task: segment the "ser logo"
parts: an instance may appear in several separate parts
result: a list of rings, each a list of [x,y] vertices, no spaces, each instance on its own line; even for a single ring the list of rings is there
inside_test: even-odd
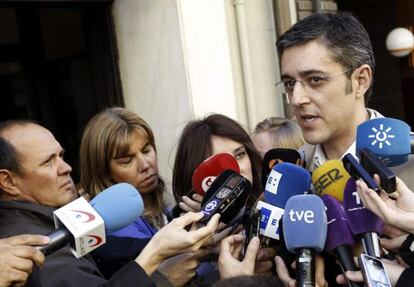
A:
[[[390,143],[389,139],[394,139],[395,135],[388,133],[393,129],[390,127],[384,128],[384,124],[380,124],[379,128],[373,127],[371,129],[373,132],[373,134],[368,134],[368,138],[372,139],[371,143],[372,147],[378,144],[378,148],[381,149],[385,146],[383,145],[391,146],[391,141]]]
[[[316,193],[319,194],[324,190],[331,184],[336,181],[344,177],[345,176],[341,174],[339,169],[335,168],[323,174],[315,181],[314,185]]]

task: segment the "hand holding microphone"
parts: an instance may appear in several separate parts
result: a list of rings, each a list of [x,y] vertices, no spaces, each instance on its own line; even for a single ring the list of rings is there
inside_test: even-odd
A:
[[[46,236],[24,234],[1,239],[0,240],[0,286],[24,286],[28,277],[32,271],[33,265],[40,267],[44,264],[45,256],[33,246],[47,244],[49,240]]]
[[[365,207],[370,210],[385,221],[386,223],[406,231],[410,233],[414,233],[414,217],[412,213],[414,210],[414,194],[401,180],[397,178],[397,188],[395,198],[395,200],[388,197],[388,195],[381,191],[380,195],[371,189],[362,181],[357,181],[356,185],[358,194]]]
[[[238,276],[248,276],[254,274],[256,257],[258,253],[259,249],[260,241],[258,237],[252,238],[249,243],[242,261],[238,260],[243,244],[244,236],[240,234],[236,234],[228,237],[222,240],[221,245],[219,258],[218,262],[219,266],[220,278],[228,278]]]
[[[195,227],[195,223],[199,222],[205,215],[201,212],[195,213],[189,212],[180,217],[176,218],[159,230],[153,237],[137,258],[135,260],[146,272],[148,274],[152,274],[165,259],[178,254],[197,251],[202,246],[204,246],[209,239],[214,233],[217,227],[219,221],[220,215],[217,214],[213,216],[207,224],[197,229],[187,231],[187,226]]]

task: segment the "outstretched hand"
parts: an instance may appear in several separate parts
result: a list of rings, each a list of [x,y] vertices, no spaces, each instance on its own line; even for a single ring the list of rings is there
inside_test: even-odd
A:
[[[221,246],[219,258],[218,262],[219,264],[219,268],[220,276],[222,279],[231,277],[247,275],[253,275],[255,267],[256,256],[258,252],[260,244],[260,241],[258,237],[253,237],[249,243],[243,260],[241,262],[239,259],[240,252],[243,245],[243,241],[244,237],[240,234],[236,234],[230,236],[226,238],[221,241]]]
[[[410,233],[414,233],[414,218],[413,214],[414,208],[414,193],[397,177],[397,188],[395,193],[391,195],[393,198],[392,200],[382,189],[378,195],[374,190],[367,187],[367,185],[361,180],[356,181],[357,191],[365,207],[370,210],[385,221],[386,223],[404,230]],[[376,174],[375,177],[376,181],[379,182],[379,178]]]
[[[137,258],[136,261],[148,274],[152,274],[161,262],[167,258],[178,254],[197,251],[214,233],[217,227],[220,215],[217,214],[212,217],[206,226],[195,229],[195,223],[201,220],[204,216],[202,212],[197,213],[189,212],[184,215],[171,221],[171,222],[159,230],[153,237],[141,253]],[[187,232],[186,227],[192,225],[191,230]]]

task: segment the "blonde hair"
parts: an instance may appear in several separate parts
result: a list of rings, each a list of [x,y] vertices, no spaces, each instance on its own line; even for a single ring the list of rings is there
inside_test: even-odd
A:
[[[270,117],[257,124],[254,130],[253,135],[264,132],[268,132],[272,141],[272,148],[286,148],[297,149],[301,147],[305,142],[303,138],[302,132],[300,128],[297,123],[289,119],[280,117]]]
[[[114,184],[110,177],[110,160],[114,158],[122,156],[128,153],[131,142],[131,134],[135,131],[139,131],[142,135],[146,136],[151,146],[156,150],[154,136],[150,127],[144,120],[134,113],[123,108],[113,107],[104,110],[92,118],[88,123],[83,132],[80,147],[80,178],[82,186],[91,199],[97,195],[98,193]],[[160,179],[155,191],[151,192],[149,198],[149,202],[145,202],[144,216],[155,226],[160,226],[160,217],[164,208],[162,199],[164,191],[164,182]]]

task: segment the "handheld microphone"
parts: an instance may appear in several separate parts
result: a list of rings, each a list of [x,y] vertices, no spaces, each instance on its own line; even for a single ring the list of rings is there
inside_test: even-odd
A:
[[[281,163],[274,166],[269,175],[264,193],[265,202],[259,201],[256,208],[261,210],[260,233],[268,237],[279,240],[280,238],[279,222],[282,217],[286,203],[290,197],[300,194],[303,194],[309,190],[311,182],[311,177],[309,171],[297,165],[290,163]]]
[[[392,171],[373,153],[367,148],[362,148],[359,152],[360,163],[372,178],[376,174],[378,174],[380,178],[380,185],[387,193],[391,193],[395,192],[396,188],[396,177],[393,171]]]
[[[221,221],[227,224],[237,215],[246,202],[248,195],[252,193],[252,187],[249,181],[245,178],[232,170],[226,170],[218,176],[211,185],[203,199],[201,210],[204,214],[204,217],[199,221],[202,223],[207,223],[215,213],[221,214],[220,221]]]
[[[276,148],[268,151],[264,156],[262,164],[262,186],[265,186],[270,172],[275,165],[286,162],[292,163],[303,167],[303,161],[298,151],[291,149],[280,148]]]
[[[349,220],[350,226],[353,234],[362,238],[362,243],[365,254],[380,258],[380,248],[378,238],[378,234],[382,234],[384,223],[381,219],[369,210],[364,207],[358,195],[354,179],[350,179],[347,184],[344,190],[344,199],[343,204],[345,213]]]
[[[315,286],[315,252],[321,252],[324,248],[327,232],[327,221],[325,207],[321,199],[315,195],[295,195],[287,201],[283,218],[284,233],[284,237],[287,249],[291,252],[296,254],[296,279],[298,286],[303,287]]]
[[[379,187],[371,176],[364,168],[354,157],[352,154],[349,153],[344,156],[342,160],[345,168],[354,180],[362,179],[367,185],[368,187],[372,189],[378,193],[380,189]]]
[[[354,262],[351,249],[355,243],[351,229],[343,208],[340,202],[335,198],[329,195],[323,195],[321,198],[325,205],[328,223],[327,236],[325,244],[325,249],[329,252],[334,252],[340,263],[342,269],[344,273],[347,271],[355,271],[359,270]],[[362,286],[362,285],[348,280],[348,286],[353,287]]]
[[[58,229],[47,234],[50,239],[49,243],[45,245],[37,247],[46,256],[71,243],[72,252],[78,258],[90,252],[105,243],[105,233],[111,233],[127,226],[135,221],[143,212],[144,207],[142,198],[137,190],[131,184],[125,183],[118,183],[104,190],[88,203],[83,196],[60,208],[54,212],[55,225]]]
[[[232,170],[237,173],[240,173],[240,169],[237,160],[231,155],[227,153],[219,153],[208,158],[201,163],[195,170],[192,177],[192,188],[198,195],[204,196],[208,189],[214,181],[223,171],[228,170]]]
[[[324,195],[328,195],[332,196],[342,203],[343,199],[343,191],[346,184],[350,177],[349,173],[345,169],[342,161],[334,159],[326,162],[322,165],[315,169],[312,175],[312,182],[314,189],[315,193],[320,196]]]
[[[377,156],[388,166],[395,166],[400,165],[406,162],[413,146],[410,134],[410,127],[404,122],[400,120],[391,118],[378,118],[369,120],[361,124],[357,127],[356,144],[357,153],[364,148],[367,148]]]
[[[231,155],[227,153],[220,153],[209,157],[200,164],[195,170],[192,177],[192,190],[186,196],[190,197],[195,193],[204,196],[208,189],[214,181],[223,171],[228,170],[232,170],[237,173],[240,173],[240,169],[237,160]],[[171,213],[173,218],[179,217],[180,214],[186,212],[180,208],[178,204],[173,207]]]

